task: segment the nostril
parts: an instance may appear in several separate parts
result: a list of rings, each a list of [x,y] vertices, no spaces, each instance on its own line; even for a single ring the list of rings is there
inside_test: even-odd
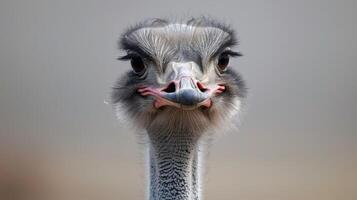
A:
[[[202,83],[198,82],[197,81],[197,86],[200,91],[203,92],[207,91],[209,89],[205,87]]]
[[[174,82],[171,82],[166,88],[161,91],[163,91],[167,93],[172,93],[176,92],[176,86]]]

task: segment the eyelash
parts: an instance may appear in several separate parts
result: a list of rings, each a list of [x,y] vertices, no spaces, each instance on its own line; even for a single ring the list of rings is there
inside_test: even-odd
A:
[[[118,60],[124,60],[122,61],[130,60],[134,58],[136,58],[140,57],[140,56],[134,53],[129,53],[129,54],[119,57]]]
[[[231,57],[237,57],[242,56],[244,55],[239,52],[237,52],[230,50],[226,50],[224,51],[220,54],[219,55],[225,54]]]

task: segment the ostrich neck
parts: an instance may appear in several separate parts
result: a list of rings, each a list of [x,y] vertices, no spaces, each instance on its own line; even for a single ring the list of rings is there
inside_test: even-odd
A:
[[[150,161],[150,185],[149,200],[200,200],[199,168],[198,166],[199,162],[199,144],[198,142],[199,138],[193,134],[183,133],[172,133],[164,134],[160,133],[161,137],[150,137],[150,145],[149,149]]]

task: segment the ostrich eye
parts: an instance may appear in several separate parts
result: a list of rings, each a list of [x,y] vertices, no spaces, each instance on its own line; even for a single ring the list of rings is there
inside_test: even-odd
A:
[[[142,59],[142,58],[137,56],[137,57],[130,58],[132,59],[130,60],[133,71],[138,75],[142,76],[145,72],[146,71],[146,67]]]
[[[229,55],[225,53],[223,53],[219,56],[217,66],[220,71],[221,72],[227,71],[226,70],[229,63]]]
[[[135,53],[130,53],[126,55],[118,58],[118,60],[127,61],[125,60],[130,60],[131,65],[134,73],[138,75],[139,76],[143,76],[145,73],[147,68],[143,60],[140,56]]]

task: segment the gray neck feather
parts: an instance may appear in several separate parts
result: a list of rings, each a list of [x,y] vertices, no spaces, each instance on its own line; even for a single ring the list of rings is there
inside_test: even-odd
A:
[[[199,147],[199,137],[193,134],[185,133],[171,133],[158,135],[154,133],[150,133],[148,134],[155,137],[150,137],[149,155],[150,157],[150,185],[149,200],[200,200],[200,192],[199,167],[198,167],[200,158]]]

